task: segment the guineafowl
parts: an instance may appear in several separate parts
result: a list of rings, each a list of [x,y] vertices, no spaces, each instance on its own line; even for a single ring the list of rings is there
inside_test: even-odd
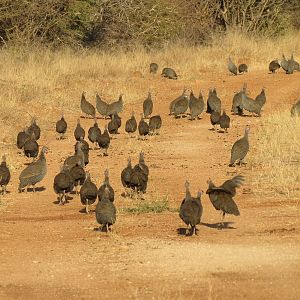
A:
[[[237,75],[237,68],[236,66],[231,59],[231,57],[228,58],[228,63],[227,65],[229,72],[233,74],[233,75]]]
[[[233,99],[232,108],[231,110],[234,114],[241,115],[243,114],[242,103],[242,94],[245,94],[246,96],[246,92],[247,86],[245,82],[241,90],[242,91],[240,91],[234,95]]]
[[[210,115],[210,119],[211,123],[213,126],[213,130],[217,131],[215,130],[217,130],[217,125],[221,124],[220,123],[220,113],[216,111],[213,111]]]
[[[17,144],[16,142],[18,149],[23,149],[25,142],[30,139],[30,135],[28,133],[28,128],[24,128],[24,130],[18,133],[17,138]]]
[[[227,131],[230,126],[230,117],[227,115],[225,110],[223,110],[223,112],[219,119],[220,128],[224,129],[225,132],[229,132]]]
[[[120,116],[116,113],[110,116],[112,120],[113,116],[115,120],[118,127],[119,129],[121,127],[122,121]]]
[[[185,186],[186,190],[186,194],[180,206],[179,216],[187,226],[188,226],[186,235],[191,235],[191,236],[195,233],[196,236],[197,234],[197,230],[196,225],[200,224],[201,219],[203,211],[201,200],[202,191],[198,191],[197,197],[195,198],[191,197],[189,189],[189,183],[190,182],[186,181]],[[192,226],[190,230],[189,226]]]
[[[64,114],[62,113],[61,119],[56,122],[56,131],[59,135],[59,139],[63,139],[65,134],[67,130],[67,123],[64,118]]]
[[[207,113],[212,113],[214,111],[219,113],[220,115],[221,113],[221,101],[219,97],[218,98],[217,93],[215,87],[213,90],[210,89],[207,101]]]
[[[70,156],[65,159],[64,164],[65,168],[70,170],[70,169],[76,165],[79,165],[83,167],[85,166],[85,158],[84,154],[82,150],[82,143],[78,142],[75,147],[76,148],[75,153],[74,155]]]
[[[210,200],[212,204],[216,210],[222,210],[222,219],[220,225],[219,223],[220,229],[224,227],[224,223],[225,214],[232,214],[236,216],[240,215],[239,209],[233,199],[236,193],[236,188],[240,187],[243,184],[244,178],[242,175],[237,175],[231,179],[224,182],[220,187],[216,187],[210,178],[207,182],[208,184],[208,188],[206,192],[209,196]]]
[[[134,117],[134,112],[132,112],[130,119],[127,120],[125,124],[125,130],[131,137],[132,135],[137,129],[137,122],[135,116]]]
[[[247,73],[248,71],[248,66],[247,65],[243,63],[244,64],[240,64],[238,67],[238,72],[241,73]]]
[[[77,164],[70,169],[70,174],[72,178],[74,183],[75,189],[76,194],[78,194],[78,186],[82,186],[85,180],[86,176],[85,170],[84,169],[81,165]]]
[[[156,63],[151,63],[150,66],[150,73],[155,74],[157,73],[158,69],[158,64]]]
[[[143,139],[146,138],[146,137],[149,133],[149,125],[144,121],[144,117],[142,113],[141,115],[141,119],[138,126],[139,135],[139,139]]]
[[[98,230],[104,231],[105,228],[107,233],[108,231],[109,233],[110,226],[114,224],[116,221],[116,209],[113,203],[109,200],[110,194],[109,189],[106,187],[101,198],[96,207],[95,212],[96,219],[98,223],[103,226]]]
[[[136,194],[138,196],[142,193],[146,193],[148,181],[149,171],[149,169],[145,162],[144,158],[144,154],[142,151],[139,156],[139,163],[133,168],[130,180],[130,186],[131,188]]]
[[[298,70],[297,69],[299,70],[299,65],[294,59],[294,58],[292,53],[291,58],[292,59],[288,60],[287,69],[286,73],[289,74],[293,74],[294,70]]]
[[[276,70],[280,69],[281,66],[280,65],[277,59],[272,61],[271,61],[269,65],[269,71],[274,74],[275,74]]]
[[[109,116],[108,112],[109,108],[109,104],[102,100],[98,94],[96,94],[96,107],[98,112],[105,118],[107,118]]]
[[[102,185],[99,188],[97,194],[98,192],[98,198],[100,202],[104,194],[104,191],[107,187],[108,191],[108,199],[112,202],[114,201],[114,197],[115,193],[114,190],[110,184],[109,177],[109,172],[107,168],[104,173],[104,181]]]
[[[176,102],[174,106],[174,114],[175,118],[182,117],[186,112],[189,106],[189,96],[185,95],[184,96],[184,97]]]
[[[94,120],[94,124],[93,126],[89,128],[88,133],[88,138],[90,141],[90,142],[94,143],[95,146],[94,149],[98,148],[96,147],[98,139],[101,134],[101,131],[98,125],[96,117]]]
[[[108,156],[108,150],[110,143],[110,137],[108,132],[107,125],[105,125],[105,128],[103,134],[102,134],[98,137],[98,141],[97,141],[101,151],[102,151],[103,156]]]
[[[80,198],[82,205],[85,205],[85,209],[87,214],[89,213],[89,205],[91,205],[96,202],[97,196],[97,192],[98,190],[96,185],[92,182],[90,176],[90,174],[87,170],[86,174],[86,178],[80,190]]]
[[[122,184],[125,189],[125,197],[127,197],[127,195],[132,195],[129,192],[130,187],[130,183],[131,175],[133,170],[131,162],[131,158],[129,156],[128,161],[126,168],[123,169],[121,173],[121,180]]]
[[[120,94],[119,99],[117,101],[113,102],[110,104],[109,104],[107,112],[108,115],[112,115],[121,113],[123,111],[124,103],[123,98],[123,94]]]
[[[26,167],[21,173],[19,177],[19,186],[18,188],[19,192],[22,192],[24,188],[29,186],[33,186],[33,192],[35,192],[35,185],[41,181],[45,176],[47,172],[46,159],[45,154],[47,150],[48,149],[44,146],[43,146],[40,153],[38,160],[37,160]]]
[[[233,145],[231,151],[231,157],[229,166],[234,166],[237,161],[238,161],[239,164],[241,164],[246,156],[249,150],[249,142],[248,137],[250,129],[250,127],[246,126],[244,136],[240,139],[237,140]]]
[[[149,134],[153,135],[155,134],[159,135],[159,132],[162,125],[162,120],[160,116],[161,115],[154,115],[156,116],[152,116],[149,121]]]
[[[74,136],[77,141],[79,141],[82,137],[84,140],[85,136],[85,130],[81,127],[80,120],[79,118],[77,121],[77,125],[74,131]]]
[[[265,103],[266,103],[266,99],[265,90],[266,89],[262,88],[261,93],[256,96],[255,101],[259,103],[261,106],[262,108]]]
[[[172,101],[170,102],[169,109],[169,115],[172,115],[174,112],[174,108],[176,103],[184,98],[184,96],[188,95],[185,93],[187,93],[187,89],[188,88],[184,87],[182,94]]]
[[[162,71],[161,76],[165,77],[169,79],[172,79],[177,80],[178,75],[176,73],[174,69],[170,68],[166,67],[168,68],[164,68]]]
[[[153,106],[152,95],[150,91],[149,90],[147,98],[144,100],[143,104],[143,108],[144,118],[150,118],[151,115],[153,110]]]
[[[291,109],[291,115],[292,117],[299,116],[300,118],[300,100],[299,100],[294,104],[293,105]]]
[[[31,137],[31,135],[33,131],[36,141],[39,140],[41,132],[41,130],[39,126],[38,126],[36,122],[36,118],[34,116],[31,121],[31,125],[28,128],[28,133]]]
[[[108,130],[109,134],[118,134],[118,128],[119,128],[118,124],[118,120],[116,118],[115,120],[115,115],[112,115],[112,117],[108,124]]]
[[[78,148],[79,143],[81,145],[81,149],[83,153],[84,161],[84,165],[82,166],[86,166],[89,162],[89,148],[90,150],[88,142],[84,140],[81,137],[80,141],[77,141],[74,147],[75,153],[76,155],[79,147]]]
[[[80,106],[83,113],[87,116],[92,116],[90,117],[95,118],[96,114],[95,108],[91,103],[87,101],[85,96],[85,92],[82,92],[81,101]]]
[[[6,161],[6,157],[4,154],[2,157],[2,161],[0,165],[0,178],[1,194],[4,195],[6,194],[6,188],[10,180],[11,175],[10,172],[9,167],[8,169]]]
[[[39,146],[35,138],[35,135],[33,130],[30,135],[30,139],[26,141],[23,148],[24,152],[24,154],[26,157],[33,158],[33,159],[37,157],[39,152]]]
[[[200,90],[199,98],[195,97],[193,93],[193,91],[191,91],[190,95],[189,106],[191,118],[191,120],[194,120],[195,118],[199,118],[200,114],[201,115],[204,110],[204,105],[205,107],[203,96],[201,91]]]
[[[58,194],[59,199],[59,203],[60,205],[64,205],[67,201],[67,197],[68,193],[71,193],[74,187],[74,181],[71,175],[70,170],[63,165],[60,172],[54,177],[54,182],[53,187],[56,194]]]
[[[249,97],[244,93],[241,94],[242,102],[242,103],[240,107],[245,110],[252,113],[252,115],[255,114],[260,117],[261,115],[261,111],[263,104],[263,102],[259,101],[261,100],[257,101]]]
[[[282,54],[282,59],[280,63],[281,66],[286,73],[288,70],[288,61],[286,59],[284,54]]]

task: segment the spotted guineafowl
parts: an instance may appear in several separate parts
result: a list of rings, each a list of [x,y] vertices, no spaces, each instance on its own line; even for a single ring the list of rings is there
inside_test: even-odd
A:
[[[280,65],[278,61],[278,59],[271,61],[269,65],[269,71],[273,74],[275,74],[278,69],[280,69],[281,66]]]
[[[26,167],[21,173],[19,177],[19,186],[18,188],[19,192],[22,192],[24,188],[29,186],[33,186],[33,192],[35,192],[35,185],[41,181],[45,176],[47,172],[46,159],[45,154],[47,150],[48,149],[44,146],[43,146],[40,153],[38,160],[37,160]]]
[[[19,149],[23,149],[25,142],[30,139],[30,135],[28,133],[28,128],[24,128],[24,130],[18,133],[17,138],[17,148]]]
[[[30,137],[33,132],[36,140],[36,141],[40,139],[41,131],[40,127],[38,126],[36,122],[36,118],[34,116],[31,121],[31,123],[29,127],[28,128],[28,135],[29,133]]]
[[[224,132],[228,132],[228,128],[230,127],[230,117],[227,115],[225,110],[223,110],[223,112],[219,119],[220,128],[224,129]]]
[[[97,143],[98,139],[101,134],[101,131],[98,125],[96,117],[94,120],[94,124],[93,126],[89,128],[88,133],[88,138],[94,145],[94,149],[98,148],[97,147]]]
[[[149,133],[149,125],[145,122],[143,114],[141,114],[141,119],[138,125],[139,137],[139,139],[145,139],[146,137]]]
[[[211,123],[213,126],[213,130],[217,131],[215,130],[217,130],[217,125],[221,124],[220,123],[220,113],[216,111],[213,111],[210,115],[210,119]]]
[[[112,117],[108,124],[108,130],[109,134],[118,134],[118,132],[119,126],[118,121],[115,117],[115,115],[112,115]]]
[[[107,112],[108,116],[116,114],[120,114],[123,110],[124,106],[123,94],[120,94],[118,100],[109,104]]]
[[[144,100],[143,105],[143,112],[145,119],[150,118],[151,115],[153,111],[153,104],[152,95],[150,91],[149,90],[147,98]]]
[[[180,206],[179,216],[188,227],[186,233],[186,235],[188,235],[192,236],[193,234],[197,235],[197,230],[196,225],[200,224],[201,219],[203,211],[201,200],[202,191],[198,191],[197,197],[195,198],[191,197],[191,195],[189,189],[189,183],[190,182],[186,181],[185,186],[186,190],[186,194]]]
[[[245,94],[246,96],[246,92],[247,86],[245,82],[241,90],[234,95],[233,100],[232,107],[231,111],[236,115],[241,115],[243,114],[242,103],[242,94]]]
[[[159,135],[160,129],[162,125],[162,120],[160,115],[154,115],[156,116],[152,116],[149,121],[149,134],[154,135],[156,134]]]
[[[171,79],[177,80],[178,76],[175,71],[174,69],[167,67],[168,68],[164,68],[162,71],[161,76],[166,78]]]
[[[97,195],[98,190],[96,185],[92,182],[90,176],[90,174],[87,170],[86,174],[86,178],[80,190],[80,198],[82,205],[85,205],[85,209],[87,214],[89,213],[89,206],[96,202],[98,193]]]
[[[240,214],[239,210],[233,198],[236,193],[236,188],[240,187],[243,184],[244,178],[242,175],[237,175],[231,179],[226,181],[219,187],[215,186],[211,179],[207,180],[208,188],[206,192],[209,196],[210,201],[216,210],[222,210],[222,219],[219,225],[219,229],[224,228],[224,222],[225,214],[232,214],[238,217]]]
[[[74,136],[77,141],[78,141],[82,138],[83,140],[85,137],[85,131],[82,127],[80,123],[80,118],[79,120],[78,118],[76,127],[74,131]]]
[[[100,202],[103,196],[104,192],[104,191],[107,187],[108,191],[108,199],[112,202],[113,202],[115,197],[114,198],[115,194],[114,190],[110,184],[109,177],[109,172],[107,168],[104,173],[104,179],[103,183],[99,188],[97,194],[98,192],[98,198]]]
[[[236,66],[233,62],[230,56],[228,59],[228,61],[227,66],[230,73],[234,74],[232,75],[237,75],[237,71],[238,71]]]
[[[111,202],[109,198],[110,196],[109,189],[106,187],[101,198],[96,207],[95,212],[96,219],[98,223],[102,226],[99,230],[109,232],[110,226],[112,226],[116,221],[116,209],[113,202]]]
[[[89,162],[89,150],[90,150],[88,142],[84,140],[81,137],[80,141],[77,141],[74,147],[75,153],[76,155],[79,147],[78,148],[79,143],[81,147],[80,147],[83,153],[84,161],[84,165],[82,166],[86,166]]]
[[[77,142],[75,146],[75,154],[66,158],[64,162],[64,167],[69,170],[76,165],[79,165],[83,167],[85,166],[85,157],[82,148],[82,144],[81,142]]]
[[[59,205],[63,205],[68,202],[67,199],[68,194],[72,192],[74,187],[74,181],[72,177],[69,169],[68,169],[64,166],[62,166],[61,171],[54,177],[54,181],[53,186],[55,193],[58,194]]]
[[[129,134],[131,137],[137,129],[137,122],[135,116],[134,117],[134,112],[132,112],[131,117],[126,121],[125,126],[125,132]]]
[[[233,145],[231,151],[231,157],[229,166],[234,166],[237,161],[240,164],[242,164],[244,159],[246,156],[249,150],[249,141],[248,137],[250,129],[250,127],[248,126],[246,126],[244,136],[240,139],[237,140]]]
[[[129,156],[127,166],[122,170],[121,175],[121,180],[122,184],[125,189],[125,197],[129,196],[127,195],[131,196],[130,189],[130,183],[131,175],[133,170],[131,162],[131,158]]]
[[[150,66],[150,73],[155,74],[157,73],[158,69],[158,64],[156,63],[151,63]]]
[[[207,101],[207,113],[212,113],[214,111],[219,113],[220,115],[221,113],[221,101],[219,97],[217,96],[217,92],[215,88],[214,89],[209,91],[209,93]]]
[[[100,114],[101,115],[105,118],[107,118],[109,116],[108,112],[109,108],[109,104],[102,100],[98,94],[96,94],[96,108],[97,110]]]
[[[182,98],[175,103],[174,108],[174,114],[175,118],[183,117],[187,110],[188,110],[189,104],[189,96],[185,95],[184,94],[183,98]]]
[[[96,114],[95,108],[91,103],[87,101],[85,96],[85,92],[83,92],[81,97],[81,101],[80,106],[82,111],[85,115],[86,117],[89,116],[93,118],[95,118]]]
[[[78,188],[78,187],[83,185],[84,181],[85,181],[86,175],[84,168],[81,165],[77,164],[70,169],[70,174],[72,178],[74,183],[76,195],[77,194],[79,193]]]
[[[238,71],[241,75],[243,72],[243,74],[248,72],[248,66],[247,65],[243,63],[244,64],[240,64],[238,67]]]
[[[98,141],[97,141],[101,151],[103,155],[104,156],[108,156],[108,150],[110,143],[110,137],[108,132],[107,125],[105,125],[105,128],[103,134],[102,134],[98,137]]]
[[[135,193],[139,197],[142,193],[146,193],[148,181],[149,171],[149,169],[145,162],[144,158],[144,154],[142,151],[139,156],[139,163],[133,168],[130,180],[130,184],[131,188]]]
[[[4,154],[2,157],[2,161],[0,165],[0,178],[1,194],[4,195],[6,194],[6,189],[11,177],[10,171],[8,167],[7,168],[6,157]]]
[[[195,97],[193,91],[191,91],[190,95],[189,106],[190,112],[190,116],[191,120],[193,120],[197,118],[201,115],[204,110],[205,105],[202,93],[200,90],[199,98]]]
[[[67,130],[67,123],[64,117],[64,114],[62,113],[61,119],[56,122],[56,131],[59,135],[59,139],[64,139],[64,136]]]
[[[241,94],[242,102],[242,103],[240,107],[245,110],[249,112],[258,116],[259,118],[261,115],[261,111],[263,104],[263,102],[261,101],[257,101],[249,97],[244,93]]]
[[[182,94],[170,102],[169,107],[169,115],[172,115],[174,112],[174,108],[176,103],[184,98],[185,95],[186,97],[187,93],[187,89],[186,86],[183,90]]]
[[[24,152],[24,154],[26,157],[33,158],[33,159],[37,157],[39,152],[39,146],[35,138],[35,135],[33,131],[32,131],[30,135],[30,139],[28,139],[25,143],[23,148]]]

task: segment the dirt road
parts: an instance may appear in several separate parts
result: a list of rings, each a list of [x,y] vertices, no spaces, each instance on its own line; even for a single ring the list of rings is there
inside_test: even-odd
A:
[[[58,171],[62,158],[72,153],[74,141],[73,132],[77,117],[67,113],[66,118],[69,124],[68,139],[57,142],[53,129],[56,118],[42,133],[42,142],[46,142],[50,150],[47,156],[48,174],[42,184],[46,189],[36,193],[17,193],[18,176],[22,167],[14,172],[8,195],[1,199],[0,214],[0,299],[107,299],[299,299],[300,289],[300,213],[295,201],[275,197],[264,199],[252,192],[251,179],[258,171],[246,167],[241,170],[228,167],[231,146],[234,141],[242,135],[246,124],[251,124],[250,143],[251,135],[259,125],[260,118],[232,116],[232,127],[227,134],[212,132],[208,114],[201,120],[175,119],[167,115],[169,102],[182,92],[183,86],[191,86],[197,94],[200,88],[204,90],[206,98],[209,87],[216,86],[224,107],[229,113],[233,94],[247,81],[251,96],[256,96],[264,85],[267,92],[267,101],[262,118],[275,109],[289,107],[299,94],[300,72],[290,76],[281,73],[273,76],[260,72],[236,77],[225,74],[206,74],[204,79],[191,82],[144,78],[135,78],[136,85],[145,85],[148,81],[157,93],[154,104],[154,112],[162,114],[163,126],[160,136],[151,137],[146,141],[130,140],[124,133],[125,121],[133,109],[137,112],[141,111],[142,100],[126,103],[121,134],[112,140],[108,157],[100,157],[98,149],[91,151],[88,169],[97,185],[101,184],[105,168],[109,167],[111,183],[116,192],[117,222],[111,235],[94,231],[97,226],[94,214],[86,215],[80,212],[82,208],[77,195],[65,206],[57,205],[53,185],[53,178]],[[200,188],[205,191],[207,187],[206,181],[210,176],[217,185],[239,172],[246,176],[247,182],[238,192],[236,199],[241,213],[241,217],[227,216],[228,228],[223,230],[216,229],[221,216],[212,206],[206,194],[202,199],[204,211],[198,236],[186,237],[179,234],[184,225],[174,210],[178,208],[184,196],[184,181],[189,178],[193,195]],[[157,214],[126,214],[122,208],[133,206],[132,200],[121,198],[120,172],[126,165],[128,154],[136,164],[140,150],[145,151],[145,158],[150,170],[149,186],[146,201],[167,199],[172,210]],[[93,124],[92,120],[81,119],[86,131]],[[27,161],[24,157],[18,156],[21,165]],[[102,129],[106,121],[100,119],[99,123]],[[59,111],[53,108],[53,114],[59,115]]]

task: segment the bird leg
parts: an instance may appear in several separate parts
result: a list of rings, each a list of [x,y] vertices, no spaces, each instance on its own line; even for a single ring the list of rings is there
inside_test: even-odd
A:
[[[33,185],[33,192],[35,193],[36,192],[35,187],[35,185]]]
[[[106,147],[104,151],[104,156],[108,156],[107,152],[108,150]]]
[[[86,213],[89,214],[89,205],[87,200],[86,205]]]
[[[108,223],[104,226],[106,226],[106,231],[108,234],[109,230]]]
[[[225,212],[223,212],[222,217],[221,224],[220,222],[221,228],[224,228],[224,224]]]

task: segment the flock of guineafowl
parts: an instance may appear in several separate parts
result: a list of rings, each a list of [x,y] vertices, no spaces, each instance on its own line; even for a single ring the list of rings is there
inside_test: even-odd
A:
[[[58,203],[62,205],[68,202],[70,192],[74,192],[80,196],[81,203],[85,206],[86,213],[90,213],[90,206],[98,200],[95,211],[96,220],[101,225],[99,229],[108,232],[116,221],[116,209],[114,204],[115,192],[109,181],[109,169],[105,170],[103,183],[99,188],[92,182],[90,174],[85,168],[89,161],[89,153],[92,149],[86,140],[86,133],[79,120],[73,133],[76,141],[74,154],[65,159],[58,174],[53,178],[53,188],[58,197]],[[94,146],[94,150],[98,149],[107,157],[112,135],[117,135],[122,123],[120,114],[123,110],[124,106],[122,93],[117,101],[110,103],[103,101],[97,93],[96,98],[96,108],[86,99],[85,93],[81,95],[81,110],[86,117],[94,119],[94,124],[88,129],[87,138]],[[206,105],[201,91],[197,98],[191,89],[184,88],[183,93],[171,102],[169,106],[169,115],[178,118],[189,116],[190,120],[200,119],[206,107],[206,113],[210,114],[210,120],[214,130],[226,133],[230,126],[230,118],[226,111],[221,109],[221,100],[218,96],[216,88],[210,88]],[[17,146],[25,155],[34,160],[19,174],[19,192],[27,191],[31,185],[34,193],[37,185],[47,174],[46,154],[48,149],[45,145],[40,149],[38,142],[41,135],[41,129],[37,124],[36,119],[32,117],[31,124],[17,135]],[[220,230],[224,226],[223,221],[226,214],[240,215],[239,210],[233,198],[236,194],[236,189],[242,185],[245,179],[243,175],[238,175],[216,187],[210,178],[207,182],[208,186],[207,193],[214,208],[222,212],[222,220],[219,226]],[[130,157],[126,167],[121,171],[120,178],[125,191],[124,196],[142,200],[143,194],[146,193],[149,174],[149,169],[145,161],[144,153],[140,152],[137,164],[133,166]],[[160,115],[152,115],[153,107],[152,93],[150,90],[147,97],[143,103],[143,112],[138,123],[133,111],[130,118],[125,122],[125,131],[131,139],[138,131],[138,139],[144,140],[147,136],[158,134],[162,125],[162,119]],[[198,234],[196,226],[200,223],[203,210],[201,202],[202,190],[198,191],[197,197],[191,197],[189,181],[185,182],[185,197],[180,206],[179,216],[187,226],[186,235]],[[267,101],[264,87],[254,100],[248,96],[246,83],[233,97],[231,112],[236,115],[243,115],[247,112],[257,117],[261,116],[262,108]],[[246,126],[244,135],[233,144],[229,161],[229,166],[242,165],[249,150],[249,141],[248,136],[250,127]],[[282,66],[288,75],[299,69],[299,65],[292,56],[290,60],[286,60],[284,54],[281,63],[275,60],[270,63],[269,70],[273,73]],[[0,167],[0,183],[2,190],[2,194],[6,194],[6,187],[10,180],[10,172],[4,155]],[[57,139],[64,139],[68,126],[63,114],[56,124]],[[242,64],[237,68],[229,56],[228,70],[233,74],[248,72],[247,64]],[[177,73],[172,68],[163,68],[162,76],[172,79],[177,79]],[[96,111],[105,119],[109,120],[102,133],[97,121]],[[291,109],[291,116],[300,116],[300,99]],[[155,73],[159,70],[157,63],[150,63],[150,73]]]

